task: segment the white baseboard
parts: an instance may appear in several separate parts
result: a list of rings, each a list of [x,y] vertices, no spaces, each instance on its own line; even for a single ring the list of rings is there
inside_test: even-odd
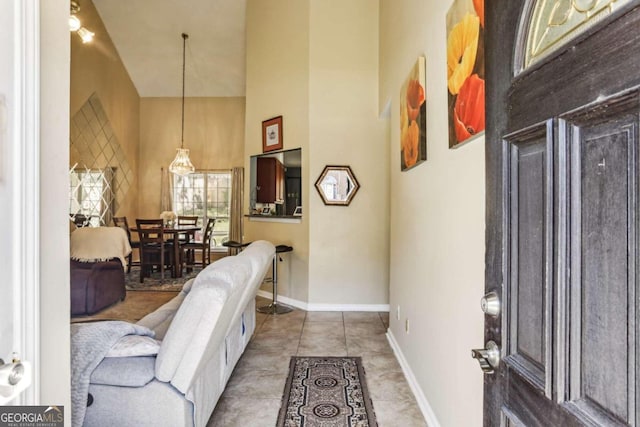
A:
[[[422,390],[417,381],[411,369],[398,344],[393,335],[392,331],[389,328],[386,335],[389,342],[408,382],[411,389],[415,397],[419,407],[429,427],[439,427],[441,426],[435,414]]]
[[[390,309],[388,304],[330,304],[312,303],[308,305],[308,311],[330,311],[353,312],[389,312]]]
[[[303,310],[308,311],[308,304],[304,302],[283,296],[278,296],[278,302]],[[258,290],[257,293],[258,296],[266,298],[272,301],[272,292],[262,290]]]
[[[278,301],[284,304],[307,311],[336,311],[351,312],[355,311],[364,312],[389,312],[389,304],[331,304],[309,303],[278,295]],[[258,290],[257,295],[265,298],[272,299],[272,293],[267,291]]]

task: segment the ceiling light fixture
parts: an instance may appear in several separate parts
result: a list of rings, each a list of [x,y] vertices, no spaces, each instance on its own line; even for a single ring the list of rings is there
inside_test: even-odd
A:
[[[184,112],[185,90],[185,66],[186,58],[185,54],[186,48],[186,42],[188,35],[182,32],[183,44],[182,85],[182,116],[181,139],[181,146],[177,149],[177,153],[175,158],[168,168],[171,173],[183,176],[194,172],[195,168],[189,158],[189,149],[184,149]]]
[[[86,28],[82,26],[81,22],[76,15],[80,10],[80,6],[77,2],[72,0],[70,3],[70,16],[68,22],[70,31],[77,33],[82,40],[83,43],[87,43],[92,41],[95,34]]]

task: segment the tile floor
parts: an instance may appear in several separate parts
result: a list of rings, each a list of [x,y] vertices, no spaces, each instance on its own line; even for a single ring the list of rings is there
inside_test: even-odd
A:
[[[308,312],[297,310],[287,314],[276,316],[257,313],[256,331],[244,354],[238,363],[209,422],[207,427],[275,427],[289,365],[290,356],[361,356],[366,373],[366,379],[379,426],[398,427],[427,426],[385,335],[388,324],[388,313],[354,312]],[[267,301],[258,297],[257,304],[262,306]]]

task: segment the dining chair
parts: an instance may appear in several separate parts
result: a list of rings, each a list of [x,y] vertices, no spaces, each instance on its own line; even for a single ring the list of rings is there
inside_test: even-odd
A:
[[[197,226],[198,224],[199,216],[177,216],[177,226]],[[179,239],[181,244],[189,242],[194,241],[194,232],[189,232],[187,233],[180,233]]]
[[[112,219],[115,227],[119,227],[124,229],[127,235],[132,251],[127,258],[127,273],[130,273],[132,266],[140,266],[140,261],[133,261],[133,249],[137,249],[140,250],[140,241],[133,241],[131,237],[131,232],[126,216],[124,217],[113,217]],[[140,253],[138,258],[141,258]]]
[[[137,228],[140,239],[140,282],[143,283],[145,277],[150,275],[154,267],[158,267],[161,274],[161,281],[164,280],[165,267],[172,267],[172,262],[173,246],[172,242],[165,242],[164,235],[164,224],[162,219],[136,219]]]
[[[189,258],[193,259],[194,255],[194,249],[184,250],[184,245],[195,241],[195,231],[190,231],[192,232],[180,233],[179,237],[179,241],[185,252],[185,258],[187,266],[189,265]],[[191,216],[179,215],[177,218],[177,226],[197,226],[198,224],[199,216]],[[188,268],[189,272],[191,270]]]
[[[193,226],[197,225],[199,218],[199,216],[178,216],[177,219],[177,224],[180,225],[193,225]]]
[[[187,268],[195,266],[195,251],[197,250],[201,251],[201,266],[203,268],[211,262],[210,247],[210,243],[213,230],[216,220],[215,218],[209,218],[203,232],[202,239],[201,241],[188,242],[183,245],[183,249],[187,252]]]

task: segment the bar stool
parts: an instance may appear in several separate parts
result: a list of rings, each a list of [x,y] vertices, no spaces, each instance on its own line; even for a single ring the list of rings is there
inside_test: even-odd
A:
[[[222,245],[228,248],[228,255],[232,255],[232,251],[235,251],[234,255],[240,252],[246,247],[252,243],[252,242],[241,243],[236,241],[231,240],[229,241],[223,242]]]
[[[293,251],[293,247],[285,245],[278,245],[272,261],[272,276],[273,292],[272,303],[257,308],[257,312],[268,314],[284,314],[292,311],[292,308],[278,304],[277,299],[277,263],[278,259],[282,260],[278,254],[289,252]]]

